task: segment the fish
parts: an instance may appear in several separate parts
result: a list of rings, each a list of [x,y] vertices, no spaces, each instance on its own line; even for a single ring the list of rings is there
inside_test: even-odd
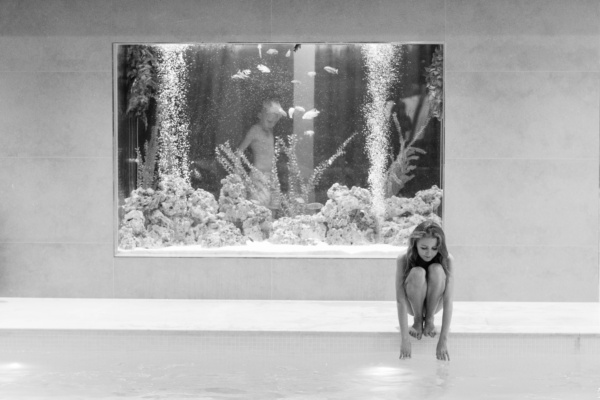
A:
[[[312,71],[308,72],[308,74],[307,72],[308,76],[312,77],[316,76],[316,72]]]
[[[270,73],[270,69],[267,67],[261,64],[260,63],[257,67],[261,72],[266,73]]]
[[[316,203],[310,203],[306,205],[306,208],[312,210],[319,210],[324,207],[324,205],[320,203]]]
[[[296,106],[294,107],[296,111],[300,112],[304,112],[302,113],[306,112],[305,108],[304,108],[300,106]]]
[[[232,79],[236,79],[243,80],[249,78],[249,75],[250,71],[248,70],[240,71],[239,69],[238,71],[234,76],[233,74]]]
[[[270,55],[274,55],[278,54],[278,51],[275,49],[272,48],[266,51],[266,53]]]
[[[291,107],[291,109],[290,107],[288,111],[289,117],[289,118],[293,118],[293,115],[295,111],[295,108]]]
[[[295,199],[296,201],[297,202],[301,204],[303,204],[306,202],[300,197],[299,197]]]
[[[291,50],[289,50],[287,51],[285,56],[288,57],[292,56],[291,55]]]
[[[317,110],[313,108],[305,113],[302,118],[303,119],[305,119],[309,120],[314,118],[318,116],[320,112]]]
[[[324,69],[329,73],[334,74],[338,74],[338,69],[333,68],[329,66],[325,66]]]
[[[262,58],[262,51],[261,53],[262,46],[263,45],[259,44],[257,46],[259,53],[259,57]]]
[[[312,130],[308,130],[304,132],[305,135],[311,137],[314,135],[314,131]]]
[[[251,71],[250,69],[246,69],[242,71],[243,74],[248,75],[252,72]]]
[[[194,169],[192,169],[191,173],[192,177],[193,177],[198,180],[202,180],[202,175],[198,170]]]
[[[294,47],[293,51],[296,52],[301,48],[301,44],[296,44]]]
[[[280,107],[277,111],[282,117],[286,117],[287,115],[285,111],[284,112],[283,108]]]
[[[292,80],[291,83],[297,85],[301,84],[301,81],[297,80]]]

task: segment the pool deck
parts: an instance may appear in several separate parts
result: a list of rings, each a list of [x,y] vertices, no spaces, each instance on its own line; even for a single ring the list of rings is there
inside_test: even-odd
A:
[[[162,331],[277,332],[398,333],[398,326],[395,302],[383,301],[284,301],[262,300],[171,300],[149,299],[67,299],[45,298],[0,298],[0,332],[28,330]],[[489,334],[533,334],[600,335],[600,303],[469,302],[455,302],[451,330],[453,335],[466,333]],[[439,329],[442,312],[436,315],[435,324]]]

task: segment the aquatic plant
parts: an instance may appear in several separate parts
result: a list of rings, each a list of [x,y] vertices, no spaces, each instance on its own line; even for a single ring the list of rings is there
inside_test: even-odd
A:
[[[392,116],[394,124],[399,136],[400,148],[398,154],[394,160],[390,154],[391,162],[383,176],[385,183],[385,197],[391,196],[399,192],[405,185],[409,181],[415,177],[409,173],[416,168],[412,163],[419,159],[419,154],[426,154],[425,150],[414,146],[415,141],[420,139],[432,116],[428,116],[421,128],[407,144],[408,132],[403,131],[397,117],[397,113],[393,112]]]
[[[129,96],[126,114],[130,114],[138,117],[147,127],[147,117],[146,113],[150,104],[150,100],[155,98],[158,85],[157,71],[158,63],[157,47],[142,45],[132,45],[126,47],[126,60],[128,69],[127,76],[129,83]]]
[[[386,116],[386,103],[391,85],[397,75],[395,64],[395,46],[388,44],[365,44],[361,49],[367,70],[367,81],[368,101],[363,107],[363,113],[366,118],[367,151],[370,163],[368,181],[372,196],[372,207],[377,223],[381,224],[385,210],[384,202],[386,186],[385,173],[387,168],[389,148],[388,127],[388,120]]]
[[[163,180],[165,176],[181,177],[188,182],[190,181],[189,148],[189,117],[187,113],[186,99],[187,83],[187,65],[184,60],[183,55],[187,45],[161,45],[160,50],[160,61],[158,65],[159,88],[157,97],[158,107],[159,147],[158,153],[159,179]]]
[[[137,188],[155,188],[156,182],[156,174],[155,172],[156,168],[157,146],[157,127],[151,127],[151,136],[149,140],[144,143],[144,153],[145,157],[142,155],[140,149],[136,147],[137,176]]]
[[[232,150],[229,141],[226,142],[216,147],[215,152],[215,156],[220,165],[231,175],[237,175],[240,179],[249,197],[256,197],[258,193],[258,189],[250,175],[250,173],[260,176],[264,176],[247,158],[242,152]]]
[[[429,114],[441,121],[443,118],[443,50],[442,46],[438,46],[434,52],[431,65],[425,68],[426,74],[426,81],[430,105]]]
[[[327,159],[318,164],[309,178],[303,178],[297,159],[296,153],[296,149],[299,139],[297,134],[292,135],[287,138],[287,142],[279,136],[276,140],[276,154],[279,155],[281,151],[286,154],[288,159],[289,187],[287,193],[283,193],[279,190],[275,190],[280,197],[280,204],[286,216],[292,216],[306,214],[311,214],[314,209],[318,210],[322,205],[315,203],[308,203],[310,197],[328,167],[332,165],[334,161],[345,153],[345,148],[356,136],[359,132],[355,132],[349,137],[339,146],[334,154]]]

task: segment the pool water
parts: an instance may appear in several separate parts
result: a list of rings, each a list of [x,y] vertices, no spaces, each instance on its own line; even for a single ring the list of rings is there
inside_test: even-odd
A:
[[[434,354],[414,354],[411,360],[400,360],[395,352],[364,352],[352,354],[327,353],[309,354],[287,351],[276,354],[252,350],[198,351],[191,348],[189,352],[113,351],[103,352],[95,351],[74,353],[11,351],[0,352],[0,399],[187,399],[447,399],[600,399],[600,358],[589,355],[562,355],[483,357],[454,356],[450,362],[437,361]]]

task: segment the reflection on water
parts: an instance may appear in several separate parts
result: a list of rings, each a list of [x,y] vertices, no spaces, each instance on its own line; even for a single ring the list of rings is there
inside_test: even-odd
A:
[[[290,353],[283,353],[275,356],[251,352],[228,351],[211,353],[115,352],[80,354],[37,354],[0,355],[2,380],[0,384],[0,399],[92,398],[107,399],[377,399],[570,399],[593,399],[600,387],[600,360],[589,357],[538,357],[534,359],[496,358],[456,358],[449,362],[439,362],[432,356],[419,355],[410,360],[398,360],[396,354],[380,353],[307,355]]]

